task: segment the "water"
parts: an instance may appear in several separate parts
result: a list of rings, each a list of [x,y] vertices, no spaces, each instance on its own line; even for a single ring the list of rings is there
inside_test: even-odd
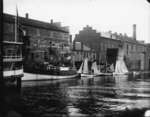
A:
[[[68,117],[73,116],[82,117],[90,117],[92,116],[97,117],[101,117],[109,115],[113,115],[126,110],[141,109],[146,108],[150,108],[150,74],[143,74],[135,76],[118,76],[114,77],[110,76],[104,76],[92,78],[80,78],[65,80],[42,81],[23,82],[22,97],[23,95],[24,103],[27,105],[28,109],[27,111],[31,113],[35,116],[43,117],[56,116]]]

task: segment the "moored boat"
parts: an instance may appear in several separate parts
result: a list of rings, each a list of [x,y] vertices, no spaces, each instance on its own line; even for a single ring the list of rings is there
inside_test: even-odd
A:
[[[91,71],[90,73],[88,66],[89,68],[88,63],[88,58],[85,58],[80,67],[78,71],[78,75],[79,73],[81,77],[92,78],[96,75],[92,74],[91,75]]]
[[[38,80],[48,80],[61,79],[65,79],[74,78],[78,77],[78,74],[66,75],[52,75],[38,74],[28,73],[24,73],[24,77],[22,79],[23,81],[27,81]]]
[[[69,66],[63,66],[65,65],[59,66],[58,65],[56,66],[49,64],[42,64],[41,66],[37,68],[37,67],[30,69],[26,69],[24,73],[24,77],[22,79],[23,81],[36,80],[46,80],[59,79],[63,79],[74,78],[78,76],[78,74],[76,70]]]
[[[48,80],[61,79],[76,78],[78,75],[76,71],[76,70],[69,68],[71,67],[66,67],[62,66],[60,67],[56,66],[58,67],[54,66],[47,66],[47,69],[43,68],[43,69],[32,70],[32,72],[26,72],[24,73],[24,77],[21,79],[24,81],[39,80]]]
[[[124,51],[120,49],[118,53],[118,58],[116,62],[115,71],[114,70],[113,75],[122,75],[129,74],[128,68],[127,67],[124,61]]]
[[[91,67],[91,71],[87,68],[89,68],[88,64],[88,60],[86,57],[83,63],[82,63],[79,70],[78,69],[78,73],[79,73],[81,77],[93,78],[93,77],[102,75],[103,73],[98,70],[97,66],[96,61],[93,62]]]

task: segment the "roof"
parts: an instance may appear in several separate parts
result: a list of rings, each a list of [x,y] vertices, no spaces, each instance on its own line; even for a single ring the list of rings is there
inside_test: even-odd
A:
[[[83,29],[79,31],[79,34],[76,34],[75,39],[75,41],[81,41],[79,40],[78,39],[78,35],[82,35],[83,32],[83,35],[90,35],[90,31],[91,32],[97,36],[97,40],[102,39],[112,41],[121,42],[125,42],[135,44],[144,45],[146,44],[142,42],[134,39],[131,37],[126,36],[128,35],[125,36],[120,33],[120,34],[115,33],[111,33],[111,31],[107,32],[107,35],[106,33],[105,35],[106,32],[102,33],[104,32],[98,32],[91,27],[89,26],[85,26],[87,27],[83,27]]]
[[[22,17],[19,16],[19,22],[21,25],[30,26],[37,27],[38,28],[42,28],[50,30],[60,31],[63,32],[68,33],[70,32],[63,27],[59,27],[53,24],[46,22],[36,20]],[[4,21],[6,21],[14,23],[15,22],[15,18],[16,16],[4,13],[3,15]]]

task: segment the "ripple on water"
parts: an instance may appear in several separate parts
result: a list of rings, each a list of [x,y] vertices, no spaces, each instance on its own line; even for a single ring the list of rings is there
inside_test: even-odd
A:
[[[24,99],[27,104],[35,109],[40,106],[41,107],[43,107],[43,111],[45,109],[50,112],[55,113],[57,112],[66,114],[66,113],[71,116],[75,115],[81,117],[89,116],[91,115],[100,116],[113,112],[120,111],[128,109],[141,108],[150,108],[150,80],[147,78],[145,78],[138,76],[138,78],[128,77],[119,77],[115,78],[111,77],[102,77],[91,79],[75,79],[67,81],[63,81],[44,82],[39,83],[41,82],[36,83],[39,85],[36,85],[35,81],[33,87],[31,82],[29,87],[27,87],[27,84],[23,89],[23,95]]]

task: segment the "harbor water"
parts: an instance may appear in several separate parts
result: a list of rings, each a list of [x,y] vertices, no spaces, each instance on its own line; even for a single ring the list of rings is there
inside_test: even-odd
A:
[[[108,76],[102,76],[91,78],[79,78],[58,80],[40,81],[34,81],[22,82],[22,98],[23,102],[26,107],[23,113],[29,116],[35,117],[54,117],[52,116],[61,117],[99,117],[111,117],[111,116],[115,117],[121,113],[127,111],[131,111],[136,109],[139,110],[146,109],[144,110],[150,109],[150,74],[142,74],[134,76],[132,75]],[[141,113],[144,114],[144,111]]]

